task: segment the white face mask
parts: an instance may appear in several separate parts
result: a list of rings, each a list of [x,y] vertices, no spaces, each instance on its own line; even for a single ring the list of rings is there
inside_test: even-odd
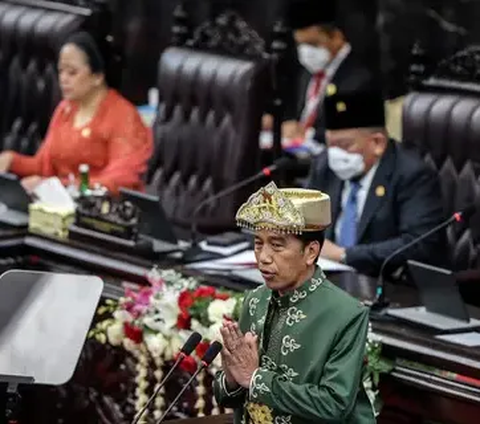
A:
[[[342,180],[349,180],[359,176],[365,171],[365,164],[363,156],[358,153],[350,153],[338,147],[329,147],[327,150],[329,168]]]
[[[301,64],[312,74],[316,74],[321,71],[324,71],[331,59],[331,54],[326,48],[322,47],[317,47],[307,44],[301,44],[297,47],[298,57]]]

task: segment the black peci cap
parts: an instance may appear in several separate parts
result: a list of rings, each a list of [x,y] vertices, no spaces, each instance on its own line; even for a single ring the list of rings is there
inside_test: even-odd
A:
[[[291,29],[296,30],[305,28],[316,25],[328,24],[335,25],[335,2],[318,0],[290,0],[288,4],[287,21]]]
[[[381,88],[371,87],[356,91],[345,93],[337,92],[337,87],[333,84],[328,84],[327,89],[326,96],[323,104],[326,129],[331,130],[376,127],[385,127],[385,110],[383,94]]]

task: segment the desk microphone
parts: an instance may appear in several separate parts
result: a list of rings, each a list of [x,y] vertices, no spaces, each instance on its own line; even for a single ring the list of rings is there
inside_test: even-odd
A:
[[[414,239],[410,242],[403,246],[402,246],[389,255],[383,262],[381,266],[379,275],[376,286],[376,292],[375,299],[370,306],[372,310],[381,310],[387,307],[389,303],[385,297],[384,276],[385,268],[395,257],[419,243],[432,235],[456,222],[460,222],[468,220],[476,211],[476,204],[471,204],[462,210],[454,213],[446,220],[427,232]]]
[[[174,364],[170,369],[168,373],[158,385],[155,390],[152,396],[148,400],[144,407],[137,413],[132,422],[132,424],[137,424],[144,414],[150,405],[157,396],[162,387],[166,384],[167,380],[169,379],[173,372],[180,364],[184,359],[192,353],[200,342],[202,338],[198,332],[193,332],[190,336],[181,349]]]
[[[176,397],[172,402],[159,420],[156,424],[160,424],[176,404],[185,391],[192,383],[196,377],[199,373],[210,365],[216,357],[221,351],[223,347],[221,343],[215,340],[210,346],[200,361],[200,365],[195,372],[183,387]]]
[[[270,177],[273,172],[293,166],[296,162],[296,160],[290,157],[284,156],[275,161],[272,165],[264,168],[258,173],[220,191],[204,200],[197,206],[192,215],[192,224],[190,229],[191,239],[191,246],[184,254],[183,258],[185,262],[193,262],[197,260],[202,260],[201,255],[203,252],[198,246],[198,238],[197,221],[198,215],[205,206],[234,192],[264,177]]]

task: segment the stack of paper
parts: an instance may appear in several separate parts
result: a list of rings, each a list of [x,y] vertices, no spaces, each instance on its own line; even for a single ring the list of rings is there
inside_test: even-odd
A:
[[[203,269],[224,271],[227,270],[233,271],[234,270],[250,268],[256,268],[256,260],[253,250],[247,250],[231,256],[220,259],[189,264],[188,267],[196,269]],[[353,271],[353,268],[324,258],[319,258],[318,264],[325,272]]]
[[[248,241],[243,242],[234,244],[229,246],[218,246],[209,244],[207,240],[205,240],[199,243],[200,248],[205,251],[219,254],[226,257],[236,254],[249,248],[250,244]]]
[[[200,262],[193,263],[187,266],[196,269],[225,270],[229,270],[256,267],[256,263],[255,256],[253,250],[245,250],[245,251],[223,258],[215,260]]]

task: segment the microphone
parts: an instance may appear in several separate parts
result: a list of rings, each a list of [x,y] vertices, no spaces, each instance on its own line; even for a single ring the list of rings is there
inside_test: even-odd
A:
[[[154,392],[145,405],[136,415],[133,420],[131,424],[137,424],[142,417],[145,412],[157,396],[162,387],[164,386],[172,374],[174,370],[178,367],[183,360],[192,353],[200,342],[202,338],[198,332],[193,332],[190,336],[185,343],[181,349],[174,364],[171,368],[167,374],[163,379],[157,386]]]
[[[453,214],[446,220],[422,235],[414,239],[405,245],[400,247],[388,256],[383,262],[381,266],[379,276],[377,281],[375,299],[370,306],[372,310],[381,310],[388,307],[389,303],[386,299],[385,295],[384,274],[386,266],[396,257],[400,254],[421,242],[432,235],[456,222],[467,221],[475,212],[477,208],[475,204],[471,204],[461,211],[456,212]]]
[[[186,262],[192,262],[209,259],[212,253],[208,252],[204,252],[198,245],[198,236],[197,223],[198,215],[205,206],[234,192],[262,178],[271,176],[275,172],[279,170],[291,167],[296,163],[296,160],[288,156],[284,156],[275,161],[272,165],[264,168],[259,172],[233,185],[228,187],[205,199],[197,206],[192,215],[192,224],[190,229],[191,239],[192,240],[190,248],[184,252],[183,259]]]
[[[221,343],[215,340],[209,347],[200,361],[200,365],[195,372],[183,387],[176,397],[172,402],[159,420],[156,424],[160,424],[176,404],[185,391],[192,383],[196,377],[201,371],[209,366],[221,351],[223,347]]]

